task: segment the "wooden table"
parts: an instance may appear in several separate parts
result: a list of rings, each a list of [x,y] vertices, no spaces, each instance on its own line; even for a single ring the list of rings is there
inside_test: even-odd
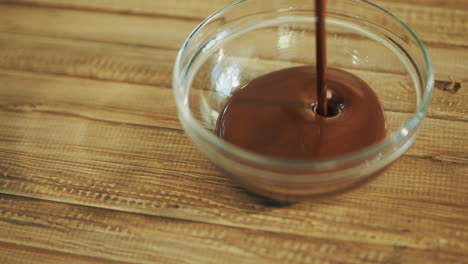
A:
[[[248,194],[210,164],[191,146],[177,120],[171,89],[171,72],[177,49],[188,34],[203,17],[227,4],[231,0],[131,0],[9,0],[0,3],[0,263],[332,263],[336,264],[361,263],[395,264],[400,263],[468,263],[468,7],[466,0],[390,0],[378,2],[408,22],[424,41],[432,58],[438,82],[424,128],[415,145],[387,172],[366,186],[336,197],[278,208],[269,206],[261,199]]]

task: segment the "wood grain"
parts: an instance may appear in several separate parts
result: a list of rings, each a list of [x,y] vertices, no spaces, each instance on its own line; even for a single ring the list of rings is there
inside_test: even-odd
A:
[[[3,253],[0,257],[0,261],[3,263],[33,263],[31,262],[41,263],[62,264],[66,262],[69,263],[80,263],[101,264],[120,263],[118,264],[130,263],[117,260],[113,261],[99,257],[90,257],[73,253],[64,253],[62,249],[52,251],[50,246],[46,246],[42,243],[42,247],[36,247],[28,246],[22,243],[21,238],[16,241],[22,244],[0,242],[0,249]],[[19,228],[14,224],[19,222],[10,218],[8,214],[3,220],[10,223],[10,225],[1,225],[1,232],[10,229],[15,229]],[[9,233],[5,232],[7,237],[11,237]],[[10,217],[15,219],[18,215]],[[33,225],[35,224],[31,223],[29,224]]]
[[[223,7],[236,2],[236,0],[207,0],[202,2],[198,2],[189,0],[181,0],[176,3],[167,1],[135,0],[131,2],[123,0],[103,0],[99,1],[87,0],[77,2],[72,0],[2,0],[1,3],[19,4],[35,6],[41,6],[72,9],[80,9],[105,12],[112,12],[125,14],[146,15],[172,15],[200,20]],[[429,7],[460,9],[468,10],[465,0],[374,0],[373,2],[380,5],[385,8],[392,9],[392,6],[397,6],[403,4],[411,8],[417,8],[418,6]]]
[[[76,10],[9,5],[0,5],[0,11],[2,15],[0,19],[0,32],[9,32],[53,37],[57,36],[68,39],[107,42],[119,44],[130,44],[134,46],[164,48],[177,50],[187,36],[197,24],[197,22],[163,17],[127,16],[110,13],[98,13]],[[157,33],[152,33],[149,29],[153,29]],[[36,21],[42,21],[38,24]]]
[[[176,51],[146,48],[136,48],[114,44],[105,44],[86,41],[80,41],[42,37],[11,34],[0,35],[0,68],[18,71],[24,71],[89,79],[170,88],[171,84],[172,65],[176,55]],[[464,105],[468,97],[468,90],[462,88],[455,94],[435,90],[432,105],[428,112],[430,117],[463,121],[467,118],[468,110]],[[447,77],[438,79],[446,83],[452,80],[460,80],[461,87],[468,86],[468,80],[465,74],[468,70],[468,65],[453,63],[443,66],[441,62],[435,63],[445,70],[437,71],[437,77]],[[446,48],[435,49],[440,56],[433,57],[438,61],[468,61],[468,54]],[[386,80],[396,79],[394,75],[387,75],[368,71],[369,80],[380,86],[395,85],[391,83],[383,84]],[[391,108],[400,111],[404,109],[403,105],[393,104]],[[277,63],[264,62],[261,64],[268,64],[277,65]],[[402,100],[385,100],[391,102],[399,102]],[[163,114],[170,115],[171,111],[164,111]],[[162,101],[173,101],[167,97]],[[171,119],[176,116],[173,111]],[[285,66],[291,66],[295,64],[285,64]],[[42,50],[39,54],[36,49]]]
[[[467,263],[462,259],[468,255],[463,253],[457,254],[444,249],[432,250],[421,248],[412,248],[394,240],[395,244],[375,243],[376,238],[361,242],[346,240],[330,239],[304,235],[290,235],[282,233],[229,227],[180,220],[174,220],[80,206],[54,203],[6,195],[0,195],[0,249],[10,249],[11,254],[24,251],[23,260],[38,257],[46,263],[59,263],[58,261],[67,259],[73,263],[137,263],[316,263],[415,263],[421,261],[425,263]],[[12,258],[11,255],[0,255],[0,260],[21,263],[21,259]],[[429,242],[431,234],[421,234],[421,240]],[[16,229],[20,224],[22,229]],[[14,236],[10,233],[15,230]]]
[[[344,225],[349,219],[334,220],[326,205],[329,201],[325,201],[324,211],[314,210],[321,217],[328,216],[319,220],[320,225],[330,226],[336,220],[335,227],[330,230],[311,229],[304,225],[308,215],[315,204],[306,204],[281,210],[270,210],[258,199],[247,195],[216,170],[192,148],[178,127],[164,127],[164,122],[159,119],[128,122],[118,109],[124,108],[127,103],[138,107],[133,112],[141,112],[154,101],[158,101],[163,109],[173,107],[172,100],[167,100],[169,89],[155,88],[154,98],[148,96],[139,98],[134,94],[144,94],[146,87],[134,86],[130,89],[108,88],[117,90],[120,97],[113,96],[100,81],[68,79],[64,77],[42,76],[24,78],[24,73],[7,73],[2,78],[19,85],[6,90],[2,97],[14,102],[16,97],[22,99],[30,93],[36,101],[49,101],[50,104],[18,104],[1,109],[3,125],[0,129],[1,155],[3,173],[0,179],[0,190],[5,193],[147,214],[241,227],[294,234],[308,234],[325,237],[335,236],[341,239],[368,240],[366,233],[361,233],[362,237],[345,232]],[[347,212],[363,210],[362,214],[354,215],[352,219],[364,225],[370,214],[379,212],[381,217],[387,217],[388,208],[348,206],[341,204],[345,201],[354,202],[381,197],[389,204],[395,199],[408,206],[412,212],[420,214],[435,203],[450,208],[459,208],[458,216],[462,217],[468,215],[466,206],[468,179],[460,176],[468,174],[465,134],[468,127],[467,122],[458,122],[429,118],[416,145],[388,172],[368,186],[338,200],[338,206]],[[86,86],[103,88],[86,90],[85,97],[69,92]],[[87,98],[103,98],[109,108],[102,109]],[[58,100],[44,100],[40,86],[48,92],[45,96]],[[30,79],[30,83],[18,82],[15,78]],[[385,226],[385,222],[373,221],[374,224]],[[67,83],[66,90],[59,88],[62,83]],[[122,98],[136,100],[123,103]],[[396,118],[402,114],[394,113],[391,117]],[[468,245],[461,241],[460,246],[464,248]],[[410,239],[404,243],[418,243]],[[463,242],[467,233],[461,233]],[[119,99],[106,100],[108,96]],[[292,223],[284,227],[284,221]],[[455,225],[453,232],[461,227]],[[32,83],[39,85],[33,88]]]
[[[122,5],[116,4],[119,13],[99,12],[101,7],[108,7],[107,2],[118,2],[114,0],[109,0],[101,2],[89,1],[73,1],[53,0],[49,1],[34,1],[37,6],[8,4],[8,1],[0,1],[3,15],[1,19],[2,30],[13,31],[18,30],[36,34],[56,35],[60,32],[63,37],[76,37],[77,29],[89,33],[93,33],[103,27],[107,30],[98,34],[93,34],[94,38],[109,39],[125,43],[130,41],[145,45],[154,46],[157,42],[161,46],[165,47],[173,43],[166,43],[166,38],[171,35],[179,38],[185,38],[198,22],[217,9],[233,1],[222,1],[216,0],[204,1],[196,4],[192,1],[172,3],[161,1],[142,1],[138,4],[126,2]],[[468,36],[459,33],[468,31],[468,20],[453,18],[465,18],[468,14],[468,8],[457,9],[435,8],[429,6],[404,4],[387,1],[377,1],[396,14],[415,31],[427,45],[451,45],[465,47]],[[138,8],[139,4],[148,12],[156,15],[154,16],[139,16],[131,13],[143,8]],[[157,28],[159,34],[151,34],[146,26]],[[156,16],[164,10],[163,14],[170,14],[174,17]],[[89,12],[88,8],[96,8],[97,4],[97,12]],[[193,14],[196,14],[194,21],[188,21],[184,18],[193,18]],[[44,24],[40,25],[30,22],[40,20]],[[130,15],[122,16],[121,12],[130,12]],[[123,38],[129,34],[134,38]],[[76,9],[69,9],[63,7],[76,7]],[[109,30],[108,25],[112,25],[113,30]],[[144,39],[137,36],[145,35]],[[175,33],[174,28],[178,29]],[[32,1],[23,1],[27,3]]]
[[[170,88],[173,60],[185,37],[202,18],[232,1],[224,0],[191,1],[109,0],[98,1],[44,0],[0,1],[0,181],[0,241],[0,263],[331,263],[335,264],[362,263],[394,264],[399,263],[468,263],[468,112],[466,105],[468,98],[468,46],[468,8],[462,0],[377,1],[410,24],[422,38],[429,49],[440,85],[456,81],[461,86],[455,93],[436,88],[423,130],[415,145],[387,172],[361,188],[339,196],[281,207],[272,207],[269,202],[246,193],[201,156],[190,144],[178,122]],[[401,101],[388,106],[389,119],[398,120],[405,118],[408,105]],[[383,70],[376,73],[366,72],[373,84],[381,84],[394,75]],[[391,93],[382,93],[383,99],[396,102]],[[263,64],[270,67],[266,56]]]
[[[168,49],[176,52],[189,32],[194,28],[198,21],[188,21],[178,16],[174,17],[143,17],[135,15],[123,16],[119,13],[89,12],[85,10],[72,10],[61,8],[21,6],[0,4],[0,11],[4,14],[0,18],[0,32],[16,34],[38,35],[49,38],[48,42],[54,42],[55,38],[60,38],[56,45],[69,45],[64,38],[73,40],[72,48],[78,45],[86,46],[90,42],[97,42],[94,46],[103,50],[99,43],[106,43],[115,44],[107,54],[115,54],[122,45],[129,45],[133,47],[123,48],[126,54],[132,50],[133,54],[146,52],[156,48]],[[468,19],[453,19],[468,17],[468,10],[459,10],[416,7],[409,5],[396,4],[391,8],[415,30],[425,43],[429,50],[438,79],[445,81],[453,80],[461,82],[464,87],[468,81],[466,76],[468,56],[466,52],[462,52],[468,40],[468,34],[461,34],[468,31]],[[45,48],[44,55],[51,56],[47,52],[54,52],[65,49],[44,44],[38,47]],[[214,7],[207,2],[206,6],[202,4],[196,6],[210,9]],[[157,29],[158,34],[151,34],[146,27]],[[192,4],[182,9],[190,10]],[[41,26],[33,21],[42,21]],[[171,6],[162,10],[172,10]],[[160,59],[155,57],[154,64]],[[112,30],[109,30],[109,25],[113,25]],[[7,34],[9,38],[15,35]],[[443,39],[443,44],[438,42]],[[177,31],[172,29],[177,27]],[[27,42],[27,38],[22,39]],[[148,59],[145,64],[149,63]]]

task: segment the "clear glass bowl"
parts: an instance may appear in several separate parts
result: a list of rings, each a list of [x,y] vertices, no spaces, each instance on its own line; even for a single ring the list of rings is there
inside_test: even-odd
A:
[[[270,72],[294,66],[315,64],[315,21],[314,0],[245,0],[226,7],[209,17],[196,28],[183,45],[176,60],[173,75],[173,89],[181,123],[188,136],[201,153],[250,191],[276,200],[295,201],[319,195],[334,193],[356,185],[384,170],[410,147],[415,139],[429,103],[433,87],[433,73],[427,53],[423,45],[411,29],[395,16],[382,8],[363,0],[329,0],[327,14],[328,66],[351,72],[367,82],[376,91],[385,111],[388,134],[386,138],[376,145],[351,154],[328,160],[312,161],[303,161],[271,158],[253,153],[230,144],[217,137],[214,132],[217,119],[225,104],[232,94],[253,79]]]

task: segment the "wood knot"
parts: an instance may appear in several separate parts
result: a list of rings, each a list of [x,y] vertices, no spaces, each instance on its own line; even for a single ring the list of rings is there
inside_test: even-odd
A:
[[[452,93],[456,93],[462,86],[461,82],[449,81],[436,80],[435,83],[435,88]]]

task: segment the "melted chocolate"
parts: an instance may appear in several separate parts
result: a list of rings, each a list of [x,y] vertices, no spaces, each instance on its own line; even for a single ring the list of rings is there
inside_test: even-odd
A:
[[[356,76],[344,71],[327,67],[326,36],[325,18],[326,0],[316,0],[316,47],[317,67],[307,66],[285,69],[262,76],[252,81],[233,95],[227,103],[217,122],[217,133],[219,137],[233,144],[251,151],[270,156],[292,159],[311,160],[327,159],[357,151],[374,144],[386,137],[386,126],[383,109],[374,91],[363,81]]]
[[[316,18],[317,16],[316,25],[316,67],[317,71],[316,76],[317,76],[316,80],[317,106],[317,112],[324,116],[329,116],[328,110],[327,91],[326,81],[327,69],[327,61],[326,38],[326,25],[325,20],[326,0],[315,0],[316,6]]]
[[[386,128],[383,109],[374,91],[362,80],[356,76],[341,70],[329,68],[327,73],[328,101],[328,117],[317,114],[316,108],[317,96],[316,68],[312,66],[304,66],[285,69],[262,76],[252,81],[233,95],[227,103],[218,120],[217,127],[218,136],[230,143],[257,153],[282,158],[311,160],[326,159],[357,151],[376,143],[386,136]]]

